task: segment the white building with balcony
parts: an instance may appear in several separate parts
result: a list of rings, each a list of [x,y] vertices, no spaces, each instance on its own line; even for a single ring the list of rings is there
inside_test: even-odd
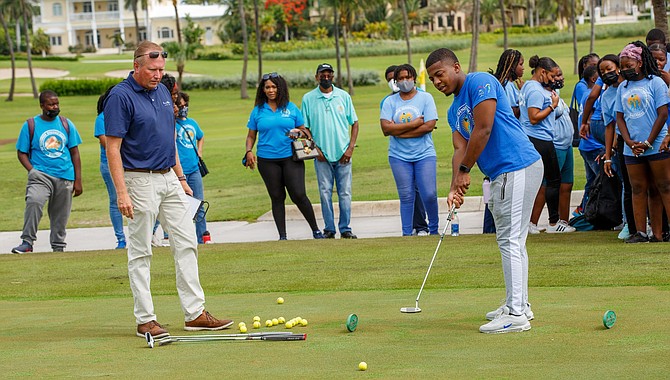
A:
[[[137,14],[139,28],[136,27],[133,11],[123,9],[124,0],[40,0],[39,4],[41,15],[33,18],[33,31],[41,28],[50,38],[52,54],[68,53],[68,47],[79,45],[85,48],[95,48],[96,51],[115,48],[115,35],[119,34],[125,43],[136,43],[138,34],[141,41],[146,39],[159,43],[177,40],[175,11],[171,1],[149,0],[147,9],[138,9]],[[193,21],[206,31],[202,41],[203,45],[213,45],[221,43],[216,33],[220,19],[226,8],[220,5],[199,5],[177,4],[181,29],[186,26],[185,16],[189,15]],[[143,2],[138,1],[138,7]]]

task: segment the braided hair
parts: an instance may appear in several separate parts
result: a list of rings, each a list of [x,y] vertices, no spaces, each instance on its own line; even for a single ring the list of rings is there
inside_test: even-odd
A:
[[[651,79],[653,75],[661,77],[660,69],[659,71],[658,66],[656,61],[650,51],[644,43],[638,40],[630,43],[643,49],[641,54],[642,60],[642,71],[648,79]]]
[[[494,75],[503,86],[509,81],[514,81],[518,78],[515,71],[517,67],[522,56],[521,52],[517,50],[511,49],[506,49],[501,55],[498,62],[497,67],[495,72],[489,70],[490,73]]]
[[[585,67],[585,65],[589,60],[593,58],[600,59],[600,57],[595,53],[591,53],[589,54],[584,56],[579,60],[578,67],[578,74],[580,80],[581,78],[582,80]]]

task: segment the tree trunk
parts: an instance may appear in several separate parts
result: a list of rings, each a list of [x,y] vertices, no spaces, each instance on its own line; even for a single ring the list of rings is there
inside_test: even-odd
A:
[[[137,14],[137,10],[138,0],[133,0],[132,4],[132,8],[134,19],[136,30],[136,37],[137,45],[139,45],[141,41],[140,39],[139,26],[139,22]]]
[[[288,25],[286,22],[284,25],[284,28],[285,42],[288,42],[289,40],[289,30]]]
[[[499,0],[499,5],[501,12],[501,16],[503,32],[504,36],[503,45],[504,50],[508,50],[508,38],[507,21],[504,0]]]
[[[238,0],[238,4],[240,16],[240,20],[243,40],[243,60],[242,75],[240,88],[241,94],[240,92],[241,99],[249,99],[248,90],[247,76],[248,58],[249,47],[248,40],[248,33],[246,23],[244,8],[244,0]]]
[[[343,25],[343,40],[345,56],[345,60],[347,75],[348,92],[352,96],[354,95],[353,76],[351,71],[350,64],[348,48],[348,42],[347,38],[348,30],[346,25]]]
[[[335,0],[334,5],[334,35],[335,39],[336,61],[336,86],[342,88],[341,63],[340,43],[339,38],[339,25],[340,21],[339,12],[339,1]]]
[[[31,51],[30,36],[28,30],[28,26],[27,7],[26,0],[21,0],[21,4],[22,14],[24,25],[24,31],[26,43],[27,61],[29,72],[33,93],[34,98],[38,98],[38,94],[34,76],[32,66],[32,58]]]
[[[407,48],[408,64],[412,65],[412,59],[410,42],[409,31],[409,23],[407,9],[405,0],[399,0],[402,12],[403,18],[403,26],[404,36],[406,43]]]
[[[590,3],[590,10],[591,30],[590,43],[590,47],[589,52],[594,54],[595,38],[595,1],[597,0],[591,0]]]
[[[477,69],[477,57],[479,30],[480,0],[473,1],[472,22],[472,39],[469,65],[468,72],[475,72]]]
[[[573,68],[574,66],[573,74],[578,75],[578,63],[579,59],[578,54],[577,38],[576,25],[576,11],[575,0],[570,0],[571,14],[570,21],[572,30],[573,40]]]
[[[178,0],[174,0],[172,1],[175,12],[177,34],[178,40],[178,42],[181,46],[182,40],[179,17],[178,8]]]
[[[668,34],[668,21],[667,17],[665,0],[652,0],[652,4],[654,17],[655,28],[662,30],[667,37]]]
[[[181,59],[179,59],[177,63],[178,79],[178,87],[181,91],[182,85],[182,81],[185,64],[185,61]]]
[[[528,26],[532,28],[534,25],[533,20],[534,22],[533,16],[534,10],[533,12],[534,0],[527,0],[527,15],[526,13],[527,18]]]
[[[257,83],[260,83],[263,74],[262,61],[262,49],[260,31],[260,26],[258,0],[254,0],[254,13],[255,29],[257,50],[258,70],[258,74]]]
[[[12,44],[10,33],[9,35],[8,27],[5,16],[0,8],[0,22],[2,25],[5,35],[7,44],[10,55],[11,65],[11,79],[8,97],[7,97],[6,101],[13,101],[13,97],[15,88],[15,56],[13,48],[13,42]]]

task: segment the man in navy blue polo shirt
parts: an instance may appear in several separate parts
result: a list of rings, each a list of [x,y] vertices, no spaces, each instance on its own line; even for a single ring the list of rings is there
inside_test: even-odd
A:
[[[195,227],[189,212],[189,205],[186,194],[192,194],[182,170],[176,150],[173,105],[170,93],[160,82],[163,75],[167,54],[160,45],[145,40],[136,49],[133,63],[134,71],[111,91],[105,103],[105,128],[107,139],[107,156],[111,175],[116,189],[118,206],[121,213],[129,219],[128,260],[129,281],[134,298],[134,312],[137,324],[137,335],[143,337],[148,332],[156,338],[167,336],[168,332],[156,320],[150,288],[151,239],[154,222],[158,218],[170,237],[170,244],[176,265],[177,289],[185,319],[185,331],[224,329],[232,325],[234,321],[217,319],[204,309],[205,296],[199,281]]]

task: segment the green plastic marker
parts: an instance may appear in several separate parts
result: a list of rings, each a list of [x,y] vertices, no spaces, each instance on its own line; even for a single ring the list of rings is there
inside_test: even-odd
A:
[[[610,310],[609,310],[604,313],[603,318],[603,325],[608,329],[612,328],[616,321],[616,315],[614,311]]]

